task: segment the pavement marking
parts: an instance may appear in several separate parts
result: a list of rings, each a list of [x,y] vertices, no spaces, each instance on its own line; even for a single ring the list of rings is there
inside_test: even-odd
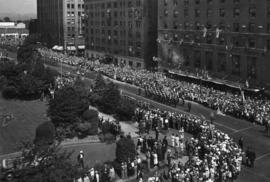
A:
[[[214,122],[214,124],[225,128],[230,130],[235,131],[232,133],[239,131],[235,129],[228,126],[224,125],[220,123]]]
[[[255,161],[262,159],[270,155],[270,151],[269,153],[264,154],[258,157],[257,157]]]
[[[252,126],[238,130],[237,130],[234,132],[230,134],[234,134],[245,131],[256,127],[257,126]]]

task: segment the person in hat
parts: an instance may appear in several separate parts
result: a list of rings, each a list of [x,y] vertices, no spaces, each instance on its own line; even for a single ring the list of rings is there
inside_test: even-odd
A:
[[[84,155],[83,151],[80,151],[79,155],[77,157],[78,162],[80,166],[80,167],[84,168]]]

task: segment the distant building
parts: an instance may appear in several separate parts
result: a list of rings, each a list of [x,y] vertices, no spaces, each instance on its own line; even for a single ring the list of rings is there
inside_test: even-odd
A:
[[[80,51],[84,49],[84,1],[82,0],[37,0],[37,15],[39,28],[38,29],[39,32],[48,46],[52,47],[55,45],[62,46],[62,50],[66,45],[66,51],[75,53],[77,50]]]
[[[86,57],[110,57],[115,63],[128,65],[135,68],[141,68],[145,67],[150,69],[154,67],[153,57],[157,56],[157,46],[156,42],[157,36],[157,0],[85,0],[85,9],[87,18],[86,25]]]
[[[158,21],[158,37],[159,57],[163,66],[169,68],[178,64],[193,68],[205,69],[216,74],[221,74],[238,77],[244,80],[249,79],[265,82],[270,82],[270,56],[269,52],[270,46],[270,1],[240,0],[170,0],[159,0]]]
[[[16,24],[15,22],[0,22],[0,38],[19,38],[28,36],[29,32],[26,28],[25,24],[24,23],[20,23]]]

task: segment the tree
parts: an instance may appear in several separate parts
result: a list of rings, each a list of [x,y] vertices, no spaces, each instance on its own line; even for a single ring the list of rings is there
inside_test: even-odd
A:
[[[100,110],[108,114],[112,114],[115,113],[118,106],[121,98],[120,93],[117,86],[113,83],[112,82],[108,84],[106,89],[104,91],[101,102],[103,104],[99,107],[100,109]]]
[[[3,21],[4,19],[4,22],[11,22],[11,19],[8,17],[4,17]]]
[[[22,162],[24,165],[16,171],[20,182],[73,182],[75,177],[78,176],[79,172],[77,166],[72,163],[71,158],[72,153],[70,152],[64,151],[60,148],[59,144],[54,144],[48,147],[37,147],[30,142],[25,142],[22,146]]]
[[[56,134],[55,133],[55,128],[52,122],[48,121],[41,124],[36,128],[36,132],[34,142],[34,144],[38,147],[44,146],[47,147],[53,144],[55,139]]]
[[[25,100],[31,99],[36,99],[40,98],[41,92],[41,90],[43,90],[44,83],[42,80],[38,79],[31,75],[26,73],[27,74],[23,73],[22,74],[19,78],[19,80],[16,86],[18,93],[19,98]]]
[[[128,158],[132,159],[131,160],[135,159],[136,153],[134,141],[130,138],[126,137],[122,137],[117,143],[116,148],[116,158],[117,162],[121,163],[123,162],[127,162]]]
[[[62,88],[55,93],[55,95],[54,99],[51,99],[49,103],[48,115],[50,116],[52,121],[56,126],[61,123],[73,123],[78,121],[85,110],[88,109],[88,105],[84,102],[82,102],[81,97],[72,86],[67,86]]]
[[[127,121],[132,119],[132,117],[134,114],[136,107],[136,105],[125,99],[123,99],[121,98],[120,102],[117,108],[116,112],[118,119],[124,121],[122,120],[126,120]]]
[[[90,123],[91,125],[91,127],[88,134],[92,135],[96,135],[98,132],[98,127],[99,121],[98,112],[94,110],[87,110],[83,113],[82,117],[85,121],[86,122]]]
[[[103,91],[106,87],[106,84],[104,79],[101,73],[98,73],[96,77],[95,82],[94,91],[99,92],[101,94],[103,94],[99,91]]]

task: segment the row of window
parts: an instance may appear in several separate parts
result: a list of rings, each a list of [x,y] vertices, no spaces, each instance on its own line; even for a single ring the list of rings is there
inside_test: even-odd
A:
[[[94,26],[99,26],[103,27],[110,26],[119,27],[117,26],[122,27],[126,27],[127,25],[129,29],[134,29],[132,28],[140,29],[142,26],[142,22],[140,21],[135,21],[135,23],[134,23],[131,21],[126,21],[128,22],[124,21],[91,21],[90,20],[89,25]]]
[[[127,14],[127,17],[132,18],[141,18],[142,16],[141,10],[135,9],[131,9],[133,10],[128,10],[126,14],[126,11],[113,11],[109,10],[105,11],[95,11],[97,12],[92,11],[88,11],[88,14],[90,18],[100,18],[98,17],[105,18],[110,18],[114,17],[115,18],[122,17],[126,17]]]
[[[90,10],[97,9],[101,9],[112,8],[116,8],[121,7],[119,8],[128,7],[130,8],[135,6],[140,7],[141,5],[141,0],[131,1],[132,0],[126,1],[128,0],[122,0],[124,1],[119,1],[103,3],[98,3],[86,4],[85,8],[87,9],[85,10],[90,9]]]
[[[101,34],[103,36],[107,35],[108,37],[111,36],[122,36],[126,34],[126,31],[124,30],[119,31],[117,30],[111,31],[113,30],[107,30],[107,31],[103,29],[102,30],[98,29],[91,29],[88,31],[87,29],[86,32],[90,35],[96,34],[97,35]],[[137,31],[134,33],[130,31],[129,32],[128,30],[127,35],[130,39],[134,38],[139,39],[141,39],[142,35],[141,37],[141,32]]]
[[[230,71],[234,75],[240,76],[241,74],[241,56],[239,55],[230,55],[228,56],[224,53],[217,53],[217,59],[214,59],[214,55],[213,52],[206,52],[203,54],[199,51],[196,50],[191,53],[192,52],[184,48],[183,53],[185,59],[185,63],[184,61],[185,66],[194,66],[195,68],[199,68],[204,69],[205,65],[207,70],[214,71],[214,60],[217,60],[216,71],[225,71],[223,72]],[[250,56],[246,56],[242,58],[246,60],[247,60],[246,71],[247,76],[250,78],[256,79],[258,73],[257,68],[257,58],[255,57]],[[202,64],[202,56],[204,56],[206,63],[207,64]],[[228,61],[230,61],[231,66],[231,70],[228,70]],[[192,60],[191,55],[193,55],[193,59]],[[190,61],[193,60],[193,62]]]
[[[206,0],[206,1],[207,5],[212,5],[213,3],[213,1],[220,2],[218,3],[225,4],[226,2],[226,0]],[[206,2],[205,1],[205,0],[193,0],[193,1],[195,4],[196,5],[200,5],[202,1]],[[183,2],[185,6],[189,6],[191,2],[191,0],[184,0]],[[176,6],[178,5],[179,1],[180,0],[173,0],[173,5]],[[237,0],[233,0],[233,3],[237,4],[241,4],[240,3],[241,0]],[[169,2],[169,0],[164,0],[164,6],[167,6]],[[254,5],[255,1],[256,0],[247,0],[250,2],[248,3],[253,3]],[[268,0],[264,0],[267,2],[265,3],[270,3],[270,1]],[[242,0],[243,1],[248,1],[246,0]]]
[[[73,3],[69,4],[69,2],[67,5],[67,9],[75,9],[75,4]],[[80,9],[84,9],[84,4],[77,4],[77,8]]]
[[[100,52],[105,52],[111,54],[115,54],[124,56],[128,56],[142,58],[142,54],[140,50],[136,50],[132,51],[123,49],[111,49],[110,47],[98,46],[91,46],[87,45],[87,47],[88,47],[92,50],[94,50]]]
[[[239,7],[235,7],[237,8],[230,8],[230,10],[226,10],[225,8],[220,8],[217,10],[217,14],[215,14],[215,10],[211,9],[207,9],[206,11],[201,11],[201,9],[197,9],[197,8],[193,10],[194,12],[192,16],[196,17],[196,18],[206,15],[206,17],[210,18],[211,17],[217,17],[215,16],[223,17],[230,16],[230,13],[232,13],[233,17],[236,18],[240,17],[241,13],[245,16],[247,15],[241,11]],[[250,7],[248,10],[248,16],[252,18],[254,18],[257,16],[257,12],[256,7]],[[183,16],[185,17],[189,17],[191,12],[190,9],[186,8],[183,11]],[[178,18],[176,17],[181,16],[178,10],[174,10],[173,12],[172,10],[173,16],[173,17]],[[166,9],[164,11],[164,16],[167,17],[169,16],[169,11],[170,10]],[[270,7],[267,7],[267,11],[266,16],[270,17]]]
[[[247,32],[254,33],[263,31],[267,33],[270,33],[270,23],[267,23],[267,25],[265,28],[261,25],[256,25],[256,23],[250,22],[249,21],[248,25],[241,25],[240,23],[236,22],[231,25],[225,25],[225,23],[224,22],[220,22],[218,25],[214,25],[210,22],[206,22],[206,24],[205,25],[200,23],[201,22],[195,22],[193,26],[193,24],[186,21],[185,21],[183,25],[178,23],[178,21],[173,21],[171,27],[169,27],[167,21],[163,22],[163,27],[160,28],[165,29],[173,29],[178,30],[176,29],[193,30],[204,30],[206,27],[208,31],[209,30],[214,30],[217,28],[227,32]]]
[[[265,40],[264,42],[264,46],[260,47],[258,47],[256,38],[249,37],[251,38],[235,36],[230,38],[231,39],[225,39],[227,38],[221,35],[220,34],[219,38],[215,37],[218,36],[213,34],[208,33],[204,39],[201,35],[194,35],[186,34],[182,37],[181,37],[176,34],[171,38],[170,38],[168,34],[164,34],[164,40],[168,40],[180,42],[187,42],[202,43],[220,45],[227,45],[235,47],[257,48],[263,49],[268,48],[266,49],[270,50],[270,40]]]
[[[89,37],[86,42],[90,42],[91,43],[90,46],[92,47],[96,45],[97,47],[100,43],[104,43],[109,45],[114,44],[112,45],[128,46],[128,47],[130,51],[131,53],[134,48],[134,50],[137,49],[141,49],[142,43],[139,41],[135,42],[131,41],[127,41],[123,40],[113,39],[109,40],[105,38],[101,38],[97,37],[94,39],[94,37]]]

